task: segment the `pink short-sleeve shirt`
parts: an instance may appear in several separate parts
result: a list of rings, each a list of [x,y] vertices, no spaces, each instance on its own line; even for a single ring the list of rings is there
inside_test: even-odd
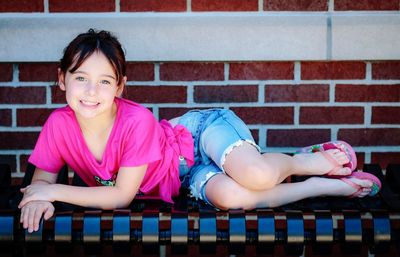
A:
[[[193,140],[189,131],[180,125],[173,127],[166,121],[157,122],[152,113],[144,107],[131,101],[120,98],[114,98],[117,105],[117,115],[101,161],[96,160],[87,146],[73,110],[68,106],[56,110],[51,114],[43,127],[29,161],[37,167],[51,173],[56,173],[66,164],[79,175],[88,186],[113,185],[120,167],[133,167],[148,164],[148,168],[139,190],[146,195],[158,196],[165,201],[172,202],[171,197],[178,194],[180,185],[179,174],[179,155],[184,156],[191,167],[193,163]]]

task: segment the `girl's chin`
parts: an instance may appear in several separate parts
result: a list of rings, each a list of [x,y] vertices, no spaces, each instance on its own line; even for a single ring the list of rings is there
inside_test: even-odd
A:
[[[84,110],[80,109],[80,110],[75,111],[76,114],[81,117],[87,119],[91,119],[96,117],[100,114],[99,110]]]

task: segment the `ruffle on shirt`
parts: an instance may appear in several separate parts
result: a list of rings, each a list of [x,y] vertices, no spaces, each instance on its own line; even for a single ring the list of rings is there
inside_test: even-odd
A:
[[[178,124],[174,127],[166,120],[161,120],[160,125],[164,132],[165,140],[160,140],[162,145],[164,157],[162,161],[158,162],[152,169],[151,179],[153,183],[149,183],[147,187],[141,187],[140,190],[145,194],[153,195],[158,194],[163,201],[173,203],[172,197],[179,195],[179,189],[181,185],[179,174],[179,156],[185,157],[188,167],[193,166],[194,162],[194,150],[193,152],[194,145],[191,133],[183,126]],[[155,190],[157,186],[158,190]]]
[[[194,163],[194,144],[193,140],[192,135],[187,129],[187,128],[179,124],[174,127],[166,120],[161,120],[160,123],[161,126],[164,130],[166,136],[167,142],[173,149],[177,156],[183,156],[187,162],[190,168]]]

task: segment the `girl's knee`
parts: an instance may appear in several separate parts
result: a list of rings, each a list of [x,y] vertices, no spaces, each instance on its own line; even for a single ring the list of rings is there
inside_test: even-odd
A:
[[[249,199],[246,199],[246,194],[242,191],[244,190],[239,190],[238,191],[239,187],[224,187],[223,190],[213,191],[215,190],[207,190],[206,192],[208,200],[216,207],[219,209],[223,210],[234,209],[251,209],[254,207],[249,206]]]
[[[223,210],[236,209],[242,209],[247,210],[254,209],[254,207],[249,205],[248,202],[248,201],[236,199],[231,195],[231,196],[226,196],[220,197],[211,201],[213,205],[219,209]]]
[[[257,163],[249,165],[246,168],[243,172],[245,172],[247,182],[244,186],[249,189],[254,190],[264,190],[272,188],[279,183],[279,172],[271,166],[263,162],[261,163]]]

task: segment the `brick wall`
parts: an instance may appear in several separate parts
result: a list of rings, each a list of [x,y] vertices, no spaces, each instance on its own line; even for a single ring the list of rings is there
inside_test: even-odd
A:
[[[162,61],[128,62],[128,84],[125,97],[144,104],[160,119],[174,117],[194,108],[222,107],[232,109],[249,125],[256,140],[265,151],[293,152],[297,147],[335,139],[344,140],[355,146],[361,167],[363,163],[380,163],[384,168],[388,162],[400,162],[400,60],[388,58],[387,60],[285,60],[241,61],[236,60],[214,61]],[[56,76],[57,63],[50,62],[6,62],[0,57],[0,161],[11,165],[16,177],[23,175],[29,154],[34,145],[42,125],[51,111],[65,104],[64,94],[53,86]],[[274,11],[329,12],[349,11],[362,12],[368,11],[389,12],[400,12],[400,0],[386,0],[377,1],[365,0],[356,1],[346,0],[315,1],[275,0],[216,0],[133,1],[123,0],[71,1],[49,0],[14,1],[0,0],[0,13],[24,13],[35,12],[44,14],[66,12],[183,12],[189,13],[208,12],[246,12],[255,14]]]

